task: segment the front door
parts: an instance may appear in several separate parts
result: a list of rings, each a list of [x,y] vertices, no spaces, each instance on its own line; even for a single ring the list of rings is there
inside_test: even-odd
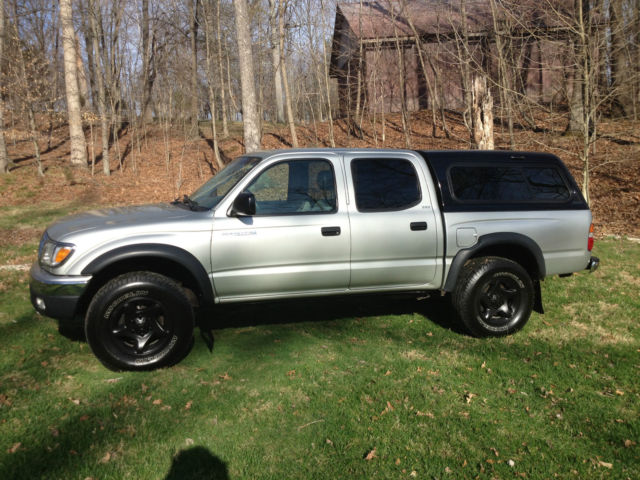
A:
[[[230,301],[314,293],[328,293],[347,290],[349,281],[349,221],[344,200],[337,193],[336,184],[345,184],[338,155],[326,155],[326,157],[300,158],[285,157],[268,162],[249,180],[243,191],[254,194],[256,202],[256,213],[250,218],[216,214],[212,239],[212,276],[217,297],[222,301]]]

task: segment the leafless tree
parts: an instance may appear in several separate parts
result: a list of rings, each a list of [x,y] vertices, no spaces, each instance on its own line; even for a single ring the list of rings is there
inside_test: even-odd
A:
[[[213,0],[201,0],[203,7],[203,16],[205,27],[205,46],[207,73],[207,78],[209,102],[211,113],[212,136],[213,150],[218,170],[221,170],[224,166],[220,155],[216,122],[216,114],[215,78],[213,68],[213,51],[212,43],[214,39],[213,29],[214,17]],[[221,77],[222,72],[218,72],[219,77]]]
[[[78,83],[77,60],[75,37],[72,12],[71,0],[60,0],[60,14],[63,36],[64,63],[67,107],[69,124],[71,147],[71,164],[74,166],[87,167],[86,143],[82,125],[80,97],[80,93]]]
[[[257,103],[257,99],[255,91],[252,45],[249,27],[250,20],[246,0],[234,0],[235,19],[238,51],[242,91],[242,112],[244,136],[245,150],[248,152],[259,150],[261,143],[261,136],[260,119],[258,115]]]
[[[5,140],[4,109],[3,86],[4,85],[0,84],[0,174],[8,173],[9,159],[7,152]],[[4,24],[5,26],[4,0],[0,0],[0,68],[2,64],[1,60],[3,57],[5,31]],[[0,77],[2,76],[2,72],[0,70]]]
[[[93,65],[97,86],[97,95],[98,111],[101,128],[102,161],[103,169],[103,173],[108,176],[110,172],[109,145],[109,120],[107,112],[106,94],[106,90],[104,82],[105,70],[99,38],[99,32],[97,24],[97,7],[94,0],[89,0],[88,12],[91,31],[92,33],[92,43],[91,45]]]

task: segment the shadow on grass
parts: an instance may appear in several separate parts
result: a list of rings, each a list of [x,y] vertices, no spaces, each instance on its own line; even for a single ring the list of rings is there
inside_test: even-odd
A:
[[[462,335],[467,333],[451,309],[449,299],[436,294],[428,298],[419,299],[411,295],[390,295],[335,297],[325,297],[321,299],[306,299],[217,306],[206,318],[199,318],[199,326],[204,333],[219,329],[269,325],[292,324],[304,322],[323,322],[354,318],[366,318],[393,315],[419,314],[440,327]]]
[[[215,480],[229,480],[226,464],[204,447],[197,446],[179,452],[173,459],[171,467],[164,480],[202,479]]]

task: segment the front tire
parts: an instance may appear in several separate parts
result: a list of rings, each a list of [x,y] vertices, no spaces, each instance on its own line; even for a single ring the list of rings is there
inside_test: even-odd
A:
[[[183,289],[175,282],[169,278],[159,274],[150,272],[134,272],[118,276],[105,284],[94,296],[89,306],[85,320],[85,330],[87,341],[96,357],[107,367],[113,370],[150,370],[175,364],[186,356],[192,344],[194,323],[193,309]]]
[[[526,324],[532,312],[535,296],[535,292],[531,278],[521,265],[509,259],[498,257],[483,257],[470,260],[464,267],[453,294],[453,306],[463,323],[472,334],[479,337],[502,336],[516,332]]]

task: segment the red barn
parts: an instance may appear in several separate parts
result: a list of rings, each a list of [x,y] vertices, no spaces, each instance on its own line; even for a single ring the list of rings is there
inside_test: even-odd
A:
[[[330,74],[337,79],[341,113],[369,110],[375,112],[400,112],[404,104],[408,111],[439,107],[458,111],[464,108],[463,74],[485,74],[494,87],[508,78],[509,86],[518,96],[545,103],[566,101],[570,74],[571,55],[564,20],[571,17],[572,0],[527,0],[380,0],[338,4],[332,46]]]

